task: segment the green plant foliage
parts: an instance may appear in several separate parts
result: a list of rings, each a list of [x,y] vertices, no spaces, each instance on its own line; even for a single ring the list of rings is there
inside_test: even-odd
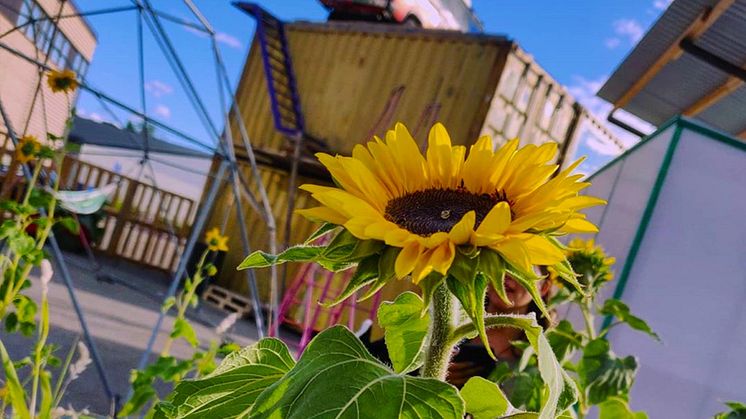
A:
[[[210,417],[221,418],[248,417],[248,412],[261,392],[284,376],[296,364],[284,343],[276,339],[267,338],[228,356],[211,374],[197,380],[186,380],[179,382],[167,400],[159,404],[155,417],[180,418],[203,418]]]
[[[659,337],[644,320],[631,314],[629,307],[623,302],[617,299],[610,298],[605,301],[600,311],[602,315],[614,316],[618,320],[626,324],[633,329],[643,332],[647,334],[655,339],[660,341]]]
[[[647,419],[648,415],[643,412],[632,412],[626,400],[618,397],[612,397],[599,404],[599,419]]]
[[[249,413],[252,418],[284,417],[289,419],[309,417],[309,412],[313,412],[318,419],[342,417],[377,418],[412,417],[445,418],[461,419],[464,414],[464,403],[455,388],[446,383],[434,379],[413,377],[397,374],[376,360],[350,331],[339,325],[323,331],[311,342],[294,368],[285,376],[262,393]]]
[[[174,323],[173,329],[170,335],[171,338],[176,339],[180,337],[187,341],[192,347],[197,347],[199,343],[196,333],[192,326],[189,322],[182,318],[177,318]]]
[[[417,295],[411,292],[406,292],[399,295],[394,302],[385,302],[379,307],[377,316],[379,324],[385,331],[385,341],[394,371],[398,373],[407,373],[415,370],[422,365],[423,359],[424,347],[430,321],[430,316],[424,308],[423,300]]]
[[[719,413],[714,416],[713,419],[746,419],[746,404],[739,402],[729,401],[724,404],[729,407],[729,411]]]
[[[586,390],[588,402],[592,404],[598,404],[614,396],[626,396],[633,383],[638,366],[637,362],[634,357],[630,356],[619,358],[614,355],[609,346],[607,339],[599,338],[588,343],[585,347],[578,368],[578,372],[582,386]]]
[[[487,288],[487,279],[483,274],[478,274],[470,279],[466,282],[452,276],[447,276],[446,283],[451,293],[457,297],[462,307],[473,323],[489,355],[494,359],[496,359],[488,342],[484,320],[485,312],[485,300]]]
[[[469,379],[460,391],[461,396],[464,400],[466,404],[466,411],[471,415],[473,419],[493,419],[505,414],[512,407],[503,393],[495,383],[481,377],[476,376]]]
[[[566,320],[561,320],[555,327],[548,330],[546,334],[552,348],[557,358],[561,361],[566,359],[574,351],[583,346],[583,335],[575,331],[571,323]]]

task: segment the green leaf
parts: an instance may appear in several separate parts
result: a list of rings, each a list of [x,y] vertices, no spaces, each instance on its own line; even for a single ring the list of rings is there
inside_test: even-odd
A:
[[[472,283],[479,269],[479,261],[478,257],[470,257],[465,255],[459,251],[456,251],[454,259],[448,271],[448,276],[452,277],[465,284]]]
[[[500,299],[508,306],[512,306],[513,302],[508,298],[505,288],[505,266],[501,257],[498,253],[490,249],[484,248],[480,253],[479,264],[479,268],[481,271],[488,279],[492,285]]]
[[[422,365],[425,342],[431,317],[426,311],[423,316],[423,300],[417,295],[411,292],[404,292],[397,297],[394,302],[385,302],[379,307],[377,316],[379,324],[384,330],[385,343],[394,369],[397,373],[407,373],[415,370]]]
[[[324,223],[315,231],[308,237],[304,243],[306,245],[310,245],[316,240],[332,232],[340,226],[334,224],[328,223]]]
[[[451,276],[446,277],[446,283],[451,293],[456,296],[460,302],[462,307],[473,323],[490,357],[496,360],[488,341],[486,331],[484,320],[485,312],[485,301],[487,285],[487,280],[484,275],[479,274],[466,283]],[[473,265],[477,264],[477,260],[472,260]]]
[[[4,221],[0,225],[0,240],[4,239],[10,236],[15,234],[18,230],[18,226],[15,220],[9,219]]]
[[[294,366],[295,362],[283,342],[274,338],[265,338],[255,344],[228,355],[222,363],[209,375],[197,380],[186,380],[179,382],[167,399],[167,403],[156,416],[172,418],[224,418],[249,417],[249,411],[259,395],[270,386],[282,378]]]
[[[379,277],[378,272],[378,265],[379,259],[378,255],[372,255],[362,260],[358,265],[355,272],[343,291],[331,302],[323,304],[326,307],[331,307],[344,301],[361,288],[374,282]]]
[[[599,419],[647,419],[648,415],[643,412],[632,412],[628,404],[623,398],[613,397],[598,405],[599,411]]]
[[[164,301],[161,307],[161,312],[166,313],[172,308],[176,301],[176,297],[175,296],[171,296],[164,300]]]
[[[14,417],[17,417],[21,419],[30,419],[31,415],[26,405],[26,395],[23,386],[18,378],[16,370],[7,352],[5,347],[0,339],[0,357],[2,358],[3,368],[5,375],[5,385],[8,390],[10,402],[13,409]]]
[[[473,419],[493,419],[505,414],[511,406],[503,393],[497,384],[478,376],[469,379],[460,391],[461,396],[464,400],[466,404],[466,412],[472,415]]]
[[[385,247],[378,261],[378,278],[372,283],[367,291],[357,301],[363,301],[373,296],[391,279],[395,278],[395,272],[394,268],[396,259],[401,251],[401,248],[393,247]]]
[[[553,266],[553,268],[560,278],[573,286],[577,292],[583,296],[587,296],[589,291],[584,289],[583,285],[579,282],[578,277],[569,261],[566,259],[560,263]],[[553,240],[558,243],[560,242],[555,239]]]
[[[573,381],[562,368],[541,328],[538,324],[534,314],[524,315],[490,315],[485,318],[486,326],[491,327],[512,327],[524,330],[527,339],[537,355],[539,372],[546,388],[542,402],[542,408],[540,412],[540,419],[554,418],[556,413],[564,410],[563,405],[572,405],[577,398],[577,390]]]
[[[405,417],[409,418],[416,417],[460,419],[464,416],[464,403],[453,386],[438,380],[397,374],[376,360],[351,332],[342,326],[335,326],[322,332],[313,339],[294,368],[285,376],[262,393],[249,413],[252,418],[308,418],[313,415],[316,419],[350,417],[391,418]]]
[[[631,328],[645,333],[657,340],[660,341],[659,337],[644,320],[631,314],[629,307],[623,302],[617,299],[610,298],[605,301],[603,306],[600,311],[601,314],[613,316],[630,326]]]
[[[746,419],[746,404],[739,402],[732,401],[724,402],[730,409],[729,411],[718,413],[712,419]]]
[[[348,230],[341,230],[329,244],[321,255],[319,261],[354,263],[368,256],[379,253],[383,249],[384,245],[382,241],[368,240],[361,240],[353,236]]]
[[[272,255],[262,251],[256,251],[246,257],[242,263],[238,266],[237,270],[242,270],[252,268],[262,268],[274,265],[279,265],[286,262],[308,262],[315,261],[324,250],[324,247],[316,246],[295,246],[287,249],[278,255]]]
[[[34,207],[39,208],[47,208],[51,202],[53,198],[51,194],[41,189],[34,188],[31,192],[29,199],[29,204]]]
[[[191,324],[186,320],[178,317],[175,321],[173,329],[169,337],[176,339],[180,337],[184,338],[192,347],[196,347],[199,345],[199,341],[195,332]]]
[[[537,283],[541,278],[537,277],[535,274],[522,271],[513,266],[506,267],[506,272],[523,287],[528,291],[537,307],[538,307],[542,315],[546,318],[551,318],[544,302],[540,291],[538,288]]]
[[[11,250],[14,254],[18,255],[22,255],[31,252],[35,247],[36,243],[34,239],[24,232],[17,232],[17,233],[8,237],[8,243]]]
[[[556,327],[549,329],[546,333],[547,338],[557,358],[561,361],[565,359],[575,350],[582,346],[582,335],[575,331],[571,323],[567,320],[563,320],[558,323]]]
[[[588,403],[593,404],[598,404],[611,397],[617,396],[626,397],[633,383],[638,366],[635,358],[631,356],[620,358],[616,357],[610,349],[609,342],[602,337],[589,342],[584,349],[583,354],[578,366],[578,373],[581,385],[586,391]]]
[[[71,217],[62,217],[56,221],[70,232],[74,234],[79,234],[80,225],[75,218]]]

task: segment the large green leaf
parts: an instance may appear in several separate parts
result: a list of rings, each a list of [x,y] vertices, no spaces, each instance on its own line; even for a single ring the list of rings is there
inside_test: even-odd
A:
[[[430,319],[429,313],[423,311],[423,300],[417,295],[411,292],[403,292],[392,302],[384,302],[379,308],[377,313],[379,325],[384,329],[385,341],[394,370],[398,373],[406,373],[418,369],[422,364],[422,357]]]
[[[618,397],[613,397],[598,405],[599,409],[599,419],[647,419],[648,415],[643,412],[632,412],[626,400]]]
[[[464,414],[464,403],[453,386],[434,379],[413,377],[397,374],[376,360],[350,331],[341,326],[335,326],[320,333],[309,345],[295,367],[283,378],[271,386],[260,395],[250,413],[251,418],[267,418],[304,419],[312,417],[317,419],[332,418],[444,418],[461,419]]]
[[[644,320],[631,314],[629,307],[623,302],[617,299],[610,298],[605,301],[603,306],[600,311],[601,314],[614,316],[620,321],[625,323],[635,330],[643,332],[660,341],[659,337]]]
[[[536,321],[534,313],[527,315],[490,315],[485,318],[486,327],[511,327],[523,329],[532,349],[537,353],[539,373],[547,388],[546,395],[543,399],[540,414],[541,419],[554,418],[557,412],[564,410],[564,407],[571,405],[577,399],[577,390],[573,381],[562,368],[541,328]]]
[[[497,384],[478,376],[469,379],[460,391],[461,396],[464,400],[466,404],[466,412],[472,415],[473,419],[493,419],[505,414],[511,406],[507,399]]]
[[[250,346],[231,354],[210,374],[201,379],[181,381],[167,399],[160,406],[156,417],[183,418],[223,418],[248,417],[248,412],[261,392],[284,376],[296,364],[284,343],[274,338],[266,338]]]
[[[636,359],[631,356],[619,359],[610,349],[609,342],[603,338],[598,338],[588,343],[585,347],[578,368],[578,372],[581,384],[585,390],[589,404],[599,404],[611,397],[617,396],[626,397],[633,383],[638,366]]]

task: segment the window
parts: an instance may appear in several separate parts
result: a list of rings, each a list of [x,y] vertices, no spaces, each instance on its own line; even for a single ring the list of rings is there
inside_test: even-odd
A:
[[[31,20],[35,21],[23,28],[23,32],[29,39],[33,40],[39,51],[45,54],[49,53],[49,59],[52,64],[58,68],[68,68],[74,71],[81,77],[87,72],[88,63],[76,49],[72,46],[70,42],[62,32],[58,30],[48,16],[35,1],[29,0],[24,0],[19,11],[17,25],[22,25],[27,23]]]

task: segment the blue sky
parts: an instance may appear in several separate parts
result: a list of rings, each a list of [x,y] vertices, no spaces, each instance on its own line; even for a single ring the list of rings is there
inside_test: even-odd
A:
[[[596,90],[668,5],[668,0],[629,0],[621,1],[573,0],[473,0],[473,6],[488,33],[505,34],[515,40],[555,78],[568,87],[573,94],[593,112],[603,118],[609,106],[594,96]],[[137,14],[133,11],[96,16],[88,18],[98,36],[99,44],[86,80],[104,92],[136,108],[140,108],[137,56]],[[146,99],[149,114],[167,124],[174,126],[207,143],[211,137],[208,130],[203,127],[146,26],[144,26]],[[208,38],[174,23],[164,21],[164,25],[219,131],[221,125],[216,77]],[[219,45],[234,86],[237,81],[253,35],[254,21],[224,0],[196,0],[196,4],[218,32]],[[326,13],[317,0],[257,1],[282,20],[297,20],[324,21]],[[122,123],[133,118],[128,113],[115,111],[113,116],[92,95],[82,94],[78,103],[79,111],[85,116]],[[579,152],[595,154],[586,165],[586,170],[591,171],[609,157],[598,143],[585,137]],[[196,22],[186,7],[179,1],[153,0],[154,7],[171,15]],[[107,1],[105,6],[98,0],[75,0],[80,9],[86,11],[131,4],[127,1]]]

